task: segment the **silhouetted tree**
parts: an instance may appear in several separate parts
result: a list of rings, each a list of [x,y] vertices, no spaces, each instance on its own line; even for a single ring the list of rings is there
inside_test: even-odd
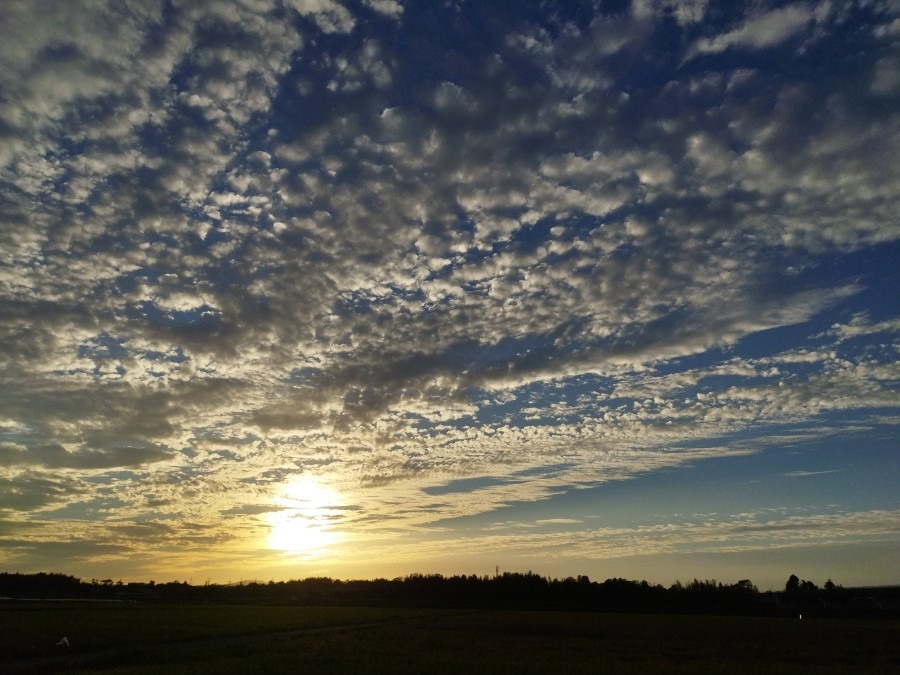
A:
[[[792,593],[798,591],[800,586],[800,579],[795,574],[791,574],[785,586],[785,592]]]
[[[733,587],[736,591],[748,593],[757,593],[758,591],[757,587],[748,579],[744,579],[735,583]]]

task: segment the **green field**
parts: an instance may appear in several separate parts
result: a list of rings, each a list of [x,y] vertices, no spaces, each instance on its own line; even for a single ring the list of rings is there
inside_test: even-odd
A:
[[[458,611],[369,608],[328,608],[257,606],[195,606],[126,604],[12,603],[0,608],[0,672],[48,673],[63,672],[96,673],[377,673],[656,673],[900,673],[900,624],[894,621],[618,614],[522,611]],[[64,635],[71,641],[68,650],[54,645]]]

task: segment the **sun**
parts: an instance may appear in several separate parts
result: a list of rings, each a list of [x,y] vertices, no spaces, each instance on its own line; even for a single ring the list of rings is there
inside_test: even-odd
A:
[[[304,476],[292,480],[284,485],[279,495],[274,501],[278,509],[266,515],[269,527],[268,544],[269,548],[289,554],[304,557],[320,557],[329,551],[340,539],[340,533],[333,529],[334,522],[339,517],[343,503],[340,494],[311,477]]]

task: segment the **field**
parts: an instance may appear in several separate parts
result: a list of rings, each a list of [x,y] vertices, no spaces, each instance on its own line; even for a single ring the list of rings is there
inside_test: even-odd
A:
[[[23,602],[0,605],[0,672],[7,673],[192,673],[460,673],[786,673],[900,673],[900,625],[895,621],[718,616],[693,616],[517,611],[461,611],[348,607],[331,608],[219,605],[202,606]],[[68,648],[55,645],[65,635],[71,643]]]

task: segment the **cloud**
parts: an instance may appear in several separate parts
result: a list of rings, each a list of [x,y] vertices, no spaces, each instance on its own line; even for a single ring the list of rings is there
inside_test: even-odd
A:
[[[833,470],[811,471],[800,470],[798,471],[787,472],[782,475],[789,478],[800,477],[804,477],[834,473],[838,472],[840,470]]]
[[[639,19],[647,19],[652,18],[657,20],[668,12],[673,13],[678,23],[684,26],[698,22],[702,20],[708,8],[709,0],[678,0],[674,2],[670,0],[635,0],[631,5],[632,14]]]
[[[900,320],[896,319],[891,319],[873,323],[866,314],[857,314],[846,324],[835,324],[825,333],[821,334],[821,337],[834,337],[840,342],[859,337],[882,333],[889,333],[897,331],[900,327]]]
[[[752,49],[762,49],[777,46],[816,20],[821,20],[828,12],[828,4],[826,3],[817,8],[802,4],[794,4],[749,16],[736,28],[719,36],[699,40],[692,49],[693,54],[707,54],[721,52],[733,47]]]
[[[12,466],[35,465],[50,469],[75,468],[84,470],[139,466],[172,458],[173,452],[157,447],[122,447],[99,450],[81,450],[70,451],[59,445],[51,445],[40,447],[25,447],[8,444],[0,444],[0,465]]]
[[[403,4],[397,0],[363,0],[363,4],[381,14],[395,19],[399,19],[403,12]]]
[[[448,550],[462,556],[490,551],[492,555],[519,556],[526,560],[536,558],[546,561],[572,559],[583,561],[657,555],[664,553],[731,553],[805,547],[812,545],[822,546],[842,541],[896,536],[900,517],[897,511],[876,510],[818,515],[791,513],[750,513],[708,517],[697,513],[695,518],[650,525],[622,527],[571,528],[568,523],[550,523],[559,526],[548,531],[546,523],[540,532],[511,523],[501,534],[492,528],[481,536],[439,536],[425,544],[428,554],[437,557]],[[377,541],[368,541],[365,545],[390,559],[404,560],[412,543],[393,542],[391,549],[377,549]]]
[[[892,12],[865,14],[869,30],[858,30],[825,5],[799,3],[719,14],[705,2],[632,2],[631,10],[568,21],[565,13],[436,6],[427,10],[382,2],[149,3],[123,12],[108,6],[55,6],[40,15],[21,2],[0,8],[0,119],[0,373],[0,453],[11,509],[46,508],[113,494],[122,518],[191,516],[201,526],[221,526],[222,513],[246,540],[278,483],[302,472],[339,476],[344,490],[372,489],[366,512],[345,517],[398,524],[397,506],[431,485],[546,466],[550,457],[571,459],[572,471],[526,478],[444,503],[417,500],[403,513],[408,523],[433,523],[438,513],[471,514],[505,506],[519,494],[540,500],[577,485],[621,479],[710,457],[754,452],[758,445],[727,445],[738,431],[821,422],[823,417],[891,408],[896,355],[888,345],[897,320],[864,307],[887,273],[841,265],[866,251],[882,263],[899,237],[896,116],[890,103]],[[828,61],[828,78],[821,74],[820,53],[840,47],[862,56]],[[422,37],[424,17],[447,30]]]
[[[355,20],[350,12],[340,3],[333,0],[290,0],[286,4],[304,17],[310,17],[321,30],[326,33],[345,33],[351,31],[355,25]],[[383,11],[387,10],[386,3],[370,3],[376,9]]]
[[[40,511],[50,507],[73,501],[90,494],[88,486],[80,481],[73,481],[67,477],[57,476],[41,471],[27,470],[28,471],[5,472],[0,478],[0,509],[18,511],[27,513]]]

